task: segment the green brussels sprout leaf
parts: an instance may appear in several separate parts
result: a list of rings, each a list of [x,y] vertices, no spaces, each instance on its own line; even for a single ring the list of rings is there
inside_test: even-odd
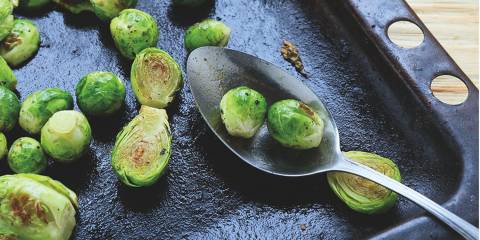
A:
[[[30,21],[25,19],[16,19],[12,30],[10,34],[0,43],[0,56],[2,56],[10,66],[14,67],[19,65],[23,63],[34,55],[37,51],[39,47],[40,41],[40,35],[38,31],[36,26]]]
[[[0,132],[8,132],[13,129],[18,119],[20,108],[20,103],[18,97],[10,90],[0,85]]]
[[[224,47],[228,44],[231,32],[230,28],[223,23],[212,19],[207,19],[203,21],[195,24],[187,29],[184,38],[184,42],[186,49],[190,52],[197,48],[204,46],[213,46]]]
[[[42,148],[39,142],[32,138],[27,137],[23,137],[16,140],[12,145],[8,153],[8,163],[13,172],[18,173],[39,173],[45,170],[47,166],[47,160]]]
[[[12,70],[8,65],[6,61],[1,57],[0,58],[0,86],[6,87],[7,88],[13,91],[16,89],[17,80]]]

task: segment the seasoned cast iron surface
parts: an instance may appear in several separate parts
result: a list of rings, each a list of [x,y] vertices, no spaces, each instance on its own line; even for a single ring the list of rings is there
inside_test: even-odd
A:
[[[93,14],[70,15],[52,7],[37,15],[17,13],[18,17],[31,18],[41,30],[41,47],[37,55],[25,65],[15,70],[19,82],[18,90],[22,100],[33,91],[48,87],[61,87],[74,94],[74,86],[80,78],[91,71],[112,71],[125,81],[128,91],[125,108],[117,115],[104,119],[89,119],[92,126],[94,139],[86,156],[71,165],[51,163],[46,174],[63,182],[78,194],[80,206],[77,226],[72,239],[163,239],[178,238],[199,239],[224,238],[326,239],[365,238],[396,226],[422,213],[418,207],[402,198],[392,210],[383,215],[369,216],[355,213],[338,200],[330,190],[324,175],[295,179],[266,175],[248,166],[230,152],[209,130],[196,108],[188,87],[188,79],[172,105],[167,108],[173,133],[172,155],[168,171],[154,186],[141,189],[133,189],[123,186],[117,179],[110,166],[110,155],[117,132],[138,113],[139,106],[130,88],[129,75],[131,63],[120,57],[113,44],[107,24],[100,22]],[[372,65],[365,59],[368,54],[361,46],[366,41],[347,32],[349,25],[341,20],[326,1],[279,1],[221,0],[196,12],[171,7],[170,1],[152,0],[140,0],[137,7],[153,15],[158,21],[160,32],[158,46],[168,52],[185,68],[187,54],[183,46],[183,32],[191,24],[206,17],[216,18],[227,23],[233,30],[229,47],[256,55],[274,63],[301,78],[289,64],[282,59],[279,50],[283,39],[288,39],[298,46],[310,78],[304,82],[323,99],[333,114],[339,127],[342,149],[346,151],[353,150],[372,151],[392,159],[400,166],[404,183],[441,203],[448,200],[458,186],[461,164],[450,151],[425,117],[412,105],[403,105],[395,99],[409,97],[403,92],[393,92],[394,87],[384,85],[385,79],[395,77],[376,71],[383,66]],[[10,143],[16,138],[26,134],[18,128],[7,136]],[[4,161],[0,166],[0,174],[10,173]]]

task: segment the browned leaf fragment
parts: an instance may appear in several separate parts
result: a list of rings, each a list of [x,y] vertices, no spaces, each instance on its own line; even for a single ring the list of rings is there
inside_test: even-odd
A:
[[[304,66],[300,57],[300,55],[297,47],[292,43],[284,39],[282,47],[281,46],[280,51],[284,59],[291,63],[299,73],[303,75],[304,77],[308,77],[305,71],[304,70]]]

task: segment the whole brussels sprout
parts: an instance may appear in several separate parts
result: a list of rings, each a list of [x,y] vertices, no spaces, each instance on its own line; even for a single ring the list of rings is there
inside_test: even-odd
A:
[[[137,53],[146,48],[156,46],[159,34],[156,21],[152,16],[142,11],[135,9],[127,9],[120,12],[119,16],[113,19],[110,24],[111,33],[115,44],[117,48],[123,56],[129,59],[134,59]]]
[[[38,134],[49,118],[56,112],[63,110],[68,110],[73,108],[73,98],[69,93],[59,88],[47,88],[35,92],[26,97],[25,101],[21,105],[19,117],[19,124],[22,129],[31,134]]]
[[[184,42],[186,49],[190,52],[197,48],[205,46],[213,46],[224,47],[228,44],[230,36],[231,31],[229,27],[222,22],[211,19],[207,19],[195,24],[187,29],[184,38]]]
[[[13,239],[38,240],[68,240],[76,224],[75,216],[78,205],[76,194],[59,182],[54,180],[49,177],[35,174],[18,174],[14,175],[6,175],[0,176],[0,239],[11,239],[5,237],[14,237]]]
[[[77,14],[86,11],[93,11],[93,7],[90,1],[88,0],[53,0],[53,2],[54,2],[63,8],[67,10],[72,13]]]
[[[384,187],[362,177],[348,173],[338,172],[332,172],[327,174],[327,179],[330,186],[333,191],[347,206],[356,211],[367,214],[373,214],[385,212],[393,206],[397,199],[397,194],[394,192]],[[360,163],[373,169],[397,181],[401,182],[401,177],[400,172],[396,164],[391,160],[372,153],[356,151],[345,152],[344,155],[354,161]]]
[[[51,2],[51,0],[20,0],[19,3],[19,7],[26,10],[37,10],[45,6]]]
[[[37,51],[39,47],[40,39],[40,35],[38,31],[36,26],[30,21],[25,19],[16,19],[12,30],[10,34],[0,43],[0,55],[6,60],[9,65],[14,67],[20,65],[34,55]]]
[[[47,166],[47,160],[39,142],[33,138],[27,137],[23,137],[16,140],[12,145],[8,153],[8,163],[11,169],[16,173],[39,173],[45,170]]]
[[[210,0],[173,0],[173,3],[176,5],[186,7],[196,7],[200,6],[204,4]]]
[[[9,0],[0,0],[0,41],[1,41],[10,34],[11,31],[14,25],[14,16],[12,15],[13,7],[12,2]]]
[[[180,67],[176,61],[167,53],[157,48],[147,48],[140,52],[136,57],[132,65],[131,72],[131,80],[132,88],[137,99],[141,104],[158,108],[165,108],[172,100],[173,102],[175,92],[179,90],[183,83],[182,72]]]
[[[269,131],[273,138],[286,147],[297,149],[308,149],[317,147],[320,145],[323,135],[324,124],[323,121],[314,110],[307,105],[299,101],[291,99],[279,101],[273,104],[268,111],[267,121]]]
[[[5,60],[1,57],[0,58],[0,86],[6,87],[7,88],[13,91],[14,90],[16,89],[17,80],[13,72]]]
[[[104,21],[108,21],[119,15],[120,12],[125,9],[134,7],[137,3],[137,0],[90,0],[93,6],[93,8],[95,13],[100,19]]]
[[[45,152],[54,159],[61,162],[71,162],[81,157],[88,147],[92,137],[91,133],[91,129],[87,119],[82,113],[71,110],[65,110],[54,113],[41,130],[41,144]]]
[[[82,111],[83,112],[88,115],[108,115],[113,113],[119,109],[123,104],[126,94],[125,86],[121,80],[111,72],[92,72],[81,79],[76,86],[76,91],[77,103]]]
[[[265,115],[267,111],[267,104],[265,98],[261,94],[254,90],[244,86],[241,86],[230,90],[223,96],[220,103],[221,117],[229,134],[235,136],[246,138],[251,138],[263,124],[265,119]]]
[[[8,132],[13,129],[18,119],[20,109],[20,105],[18,97],[14,93],[8,89],[4,87],[0,86],[0,132]]]
[[[117,136],[115,144],[112,153],[112,165],[115,172],[121,181],[128,186],[137,187],[147,186],[155,183],[164,172],[168,164],[170,156],[171,134],[167,115],[165,110],[142,106],[139,115],[129,122]]]
[[[4,158],[8,151],[7,144],[7,140],[4,134],[0,132],[0,160]]]

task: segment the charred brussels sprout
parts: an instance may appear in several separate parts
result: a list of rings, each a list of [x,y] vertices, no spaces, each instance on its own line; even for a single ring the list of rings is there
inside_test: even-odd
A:
[[[56,112],[73,108],[73,97],[67,92],[58,88],[48,88],[43,90],[37,91],[28,96],[22,104],[20,109],[19,120],[19,125],[26,131],[31,134],[38,134],[49,118]]]
[[[187,29],[184,38],[184,42],[186,49],[190,52],[197,48],[204,46],[214,46],[225,47],[228,43],[230,37],[231,29],[223,23],[212,19],[207,19],[203,21],[195,24]]]
[[[108,21],[117,16],[118,16],[121,11],[125,9],[130,8],[135,6],[137,2],[137,0],[90,0],[91,4],[92,3],[95,14],[102,20],[104,21]]]
[[[0,0],[0,41],[7,37],[12,29],[14,24],[14,18],[12,14],[13,8],[12,2],[9,0]]]
[[[77,103],[82,111],[83,112],[88,115],[92,115],[96,116],[101,115],[108,115],[113,113],[119,109],[123,104],[126,94],[125,86],[121,80],[111,72],[92,72],[81,79],[76,86],[76,91]]]
[[[20,0],[19,3],[19,7],[26,10],[35,10],[39,9],[43,7],[51,2],[51,0]]]
[[[35,174],[18,174],[14,175],[6,175],[0,176],[0,240],[3,234],[14,239],[37,240],[68,240],[76,223],[75,216],[78,205],[76,194],[59,182],[54,180],[49,177]]]
[[[327,174],[328,183],[333,191],[347,206],[356,211],[367,214],[373,214],[385,212],[393,206],[397,199],[397,194],[394,192],[384,187],[362,177],[351,174],[339,172],[332,172]],[[354,161],[360,163],[373,169],[397,181],[401,181],[400,171],[394,162],[388,159],[372,153],[356,151],[345,152],[345,156]]]
[[[91,129],[87,119],[83,114],[72,110],[65,110],[54,113],[41,130],[41,144],[45,152],[54,159],[61,162],[71,162],[81,157],[88,147],[91,140]]]
[[[8,151],[7,144],[7,140],[4,134],[0,132],[0,160],[3,159],[6,155]]]
[[[16,19],[14,22],[14,26],[11,32],[0,44],[0,54],[7,62],[11,66],[17,66],[23,63],[31,57],[36,53],[39,47],[40,39],[40,35],[35,25],[31,21],[23,19]]]
[[[132,88],[137,99],[141,104],[158,108],[164,108],[173,100],[175,92],[180,89],[183,83],[181,68],[173,58],[166,52],[156,48],[147,48],[138,54],[132,65],[131,72],[131,80]]]
[[[255,135],[259,128],[263,125],[267,108],[267,104],[265,99],[261,94],[254,90],[244,86],[242,86],[230,90],[223,96],[220,103],[221,115],[222,120],[229,134],[235,136],[246,138],[250,138]]]
[[[178,6],[189,7],[197,7],[202,5],[209,1],[210,0],[173,0],[173,3]]]
[[[18,98],[14,93],[8,89],[4,87],[0,86],[0,132],[8,132],[13,129],[18,119],[19,112],[20,108],[20,104]]]
[[[129,59],[134,59],[137,53],[146,48],[156,46],[159,33],[158,34],[157,24],[154,18],[150,15],[142,11],[134,9],[127,9],[120,12],[119,16],[113,19],[110,24],[110,29],[115,44],[117,48],[123,56]]]
[[[16,173],[39,173],[43,171],[47,166],[47,160],[39,142],[32,138],[27,137],[23,137],[16,140],[12,145],[8,153],[8,163],[11,169]]]
[[[3,86],[13,91],[14,90],[16,89],[17,80],[13,72],[5,60],[1,57],[0,58],[0,86]]]
[[[137,187],[147,186],[155,183],[164,172],[170,159],[171,134],[168,121],[168,117],[164,109],[157,109],[142,105],[139,115],[129,122],[117,136],[114,148],[112,152],[112,165],[114,170],[121,181],[128,186]]]
[[[53,2],[54,2],[63,8],[71,12],[72,13],[77,14],[86,11],[93,11],[93,7],[90,1],[88,0],[53,0]]]
[[[307,149],[314,148],[319,146],[323,135],[324,124],[322,120],[314,110],[307,105],[296,100],[289,99],[285,100],[279,101],[272,105],[268,111],[267,119],[269,131],[273,138],[286,147],[297,149]]]

